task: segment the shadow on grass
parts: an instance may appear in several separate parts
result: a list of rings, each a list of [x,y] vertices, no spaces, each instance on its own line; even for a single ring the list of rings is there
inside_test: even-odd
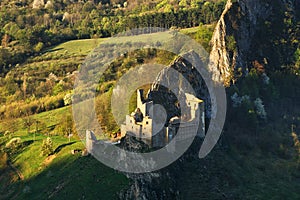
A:
[[[75,142],[74,140],[74,142],[70,142],[65,144],[63,144],[59,146],[55,149],[53,154],[59,153],[64,147],[71,145],[77,142]]]
[[[129,181],[126,176],[107,167],[91,156],[83,157],[79,155],[69,155],[69,154],[62,159],[55,160],[46,168],[38,174],[26,180],[17,182],[11,185],[11,190],[15,192],[7,195],[7,199],[11,199],[13,198],[17,200],[30,199],[55,199],[59,200],[70,199],[118,199],[118,193],[123,189],[128,187]]]
[[[21,144],[24,146],[28,146],[31,145],[34,141],[35,140],[27,140],[29,141],[25,141]]]
[[[50,49],[43,52],[44,53],[49,53],[61,50],[64,48],[57,48],[55,49]]]

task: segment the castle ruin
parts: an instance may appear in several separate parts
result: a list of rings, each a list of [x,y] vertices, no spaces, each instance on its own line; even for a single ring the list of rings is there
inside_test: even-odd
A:
[[[191,131],[198,127],[197,135],[195,136],[201,137],[205,137],[205,125],[204,106],[204,102],[193,95],[188,93],[185,93],[186,106],[189,111],[189,116],[175,116],[170,119],[166,124],[164,120],[166,119],[160,109],[161,108],[154,105],[153,101],[145,101],[143,97],[143,90],[137,90],[137,107],[136,111],[126,116],[125,124],[121,125],[121,136],[123,137],[127,134],[133,135],[135,137],[141,140],[147,144],[152,147],[161,147],[165,146],[168,142],[174,138],[179,128],[180,127],[184,134],[181,139],[185,139],[196,133],[191,133]]]

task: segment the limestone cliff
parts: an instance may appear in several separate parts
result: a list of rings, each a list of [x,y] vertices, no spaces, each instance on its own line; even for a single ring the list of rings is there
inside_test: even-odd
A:
[[[224,82],[225,85],[229,85],[236,80],[239,76],[247,74],[247,72],[251,67],[254,51],[260,51],[257,46],[253,46],[253,42],[256,41],[264,42],[267,38],[259,38],[260,35],[256,35],[257,31],[265,26],[265,22],[274,20],[272,18],[278,17],[278,13],[280,12],[284,13],[285,6],[296,5],[296,0],[285,1],[275,0],[274,1],[268,0],[228,0],[224,10],[217,24],[211,41],[212,49],[210,56],[210,69],[213,73],[213,80],[220,82]],[[264,56],[264,51],[260,56]]]

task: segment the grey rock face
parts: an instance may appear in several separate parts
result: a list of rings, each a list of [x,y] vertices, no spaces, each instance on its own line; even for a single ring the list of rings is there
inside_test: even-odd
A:
[[[166,199],[175,199],[173,200],[179,199],[175,184],[175,179],[170,175],[169,170],[165,169],[159,171],[148,173],[136,174],[128,173],[124,174],[133,181],[128,188],[124,190],[119,193],[119,199],[126,200],[136,199],[141,200],[146,200],[151,199],[155,200]],[[149,151],[149,147],[147,145],[131,136],[127,135],[123,138],[119,147],[129,151],[136,152],[145,152]]]
[[[176,105],[178,98],[186,92],[190,92],[191,88],[190,89],[190,85],[194,91],[197,98],[204,100],[205,104],[205,112],[206,118],[210,118],[211,112],[211,102],[208,90],[204,80],[200,74],[195,68],[192,64],[187,61],[187,57],[190,60],[196,60],[195,63],[199,63],[204,66],[200,58],[194,51],[190,51],[190,52],[178,57],[171,63],[169,67],[164,68],[161,72],[157,77],[153,84],[148,97],[156,103],[163,105],[167,111],[168,117],[167,121],[169,121],[172,117],[176,116],[180,113],[180,109]],[[176,70],[183,78],[175,78],[173,70]],[[167,83],[169,87],[167,88],[163,87],[160,83]],[[185,79],[186,81],[181,80]],[[172,91],[169,89],[172,88]],[[205,75],[209,76],[208,74]]]
[[[239,71],[247,74],[249,57],[251,52],[250,48],[253,37],[258,28],[258,21],[268,18],[272,10],[272,1],[250,0],[240,0],[238,1],[228,0],[224,10],[216,26],[211,42],[212,46],[212,50],[210,54],[210,69],[213,73],[213,81],[222,82],[226,85],[229,85],[231,81],[235,81],[235,72]]]

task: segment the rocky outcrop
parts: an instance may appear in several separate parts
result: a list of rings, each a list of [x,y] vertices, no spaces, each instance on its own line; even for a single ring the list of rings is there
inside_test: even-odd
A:
[[[205,112],[206,118],[210,118],[211,112],[211,102],[210,97],[205,81],[199,72],[189,61],[203,65],[203,64],[198,54],[193,51],[189,52],[176,58],[169,66],[165,68],[161,71],[152,85],[151,89],[148,95],[149,99],[154,101],[154,103],[160,104],[164,106],[168,113],[168,120],[175,116],[179,116],[180,110],[176,104],[181,96],[185,93],[189,93],[194,94],[197,98],[202,99],[205,103]],[[176,73],[181,75],[177,77]],[[203,74],[208,77],[208,74]],[[201,72],[202,74],[206,72]]]
[[[144,173],[139,174],[127,173],[124,174],[131,180],[130,187],[124,190],[119,193],[119,200],[128,200],[135,199],[146,200],[151,199],[155,200],[166,199],[174,199],[174,200],[178,199],[179,193],[176,188],[176,182],[173,173],[168,169],[165,169],[154,172]],[[136,139],[132,136],[126,135],[121,141],[119,147],[125,150],[133,152],[147,152],[150,150],[148,145]]]
[[[222,82],[226,85],[228,85],[237,78],[237,74],[246,74],[249,66],[249,59],[251,51],[250,47],[254,36],[258,28],[258,21],[268,18],[272,10],[272,1],[266,0],[228,0],[224,10],[216,26],[211,42],[212,46],[212,50],[210,54],[210,69],[213,73],[213,81]]]
[[[167,122],[171,118],[180,114],[180,109],[176,103],[180,97],[190,90],[194,90],[197,97],[205,101],[206,113],[207,117],[209,117],[211,108],[210,107],[210,97],[205,82],[195,67],[186,60],[201,64],[201,59],[193,50],[175,59],[170,65],[161,71],[153,83],[148,95],[148,100],[154,101],[155,104],[160,104],[166,108],[168,117]],[[127,177],[132,180],[131,186],[119,194],[120,199],[166,199],[179,199],[180,194],[177,179],[179,173],[180,175],[180,168],[183,163],[186,156],[183,157],[170,166],[161,170],[149,173],[136,174],[126,173]],[[147,145],[131,136],[126,135],[118,146],[123,149],[133,152],[147,152],[151,150]],[[197,151],[192,151],[186,154],[192,154],[197,155]],[[176,76],[176,74],[180,74],[181,78]],[[184,78],[188,81],[183,81]],[[197,140],[201,140],[198,137]]]
[[[154,101],[155,104],[160,104],[166,108],[168,117],[167,122],[171,118],[180,114],[180,109],[176,103],[180,97],[190,90],[194,90],[197,97],[204,100],[208,117],[210,114],[210,99],[208,90],[204,81],[197,69],[190,63],[186,60],[192,61],[191,60],[201,64],[201,59],[193,50],[184,55],[178,57],[167,67],[162,70],[153,83],[148,95],[148,100]],[[179,192],[176,180],[176,176],[178,176],[183,159],[180,159],[168,167],[155,172],[139,174],[134,174],[126,173],[126,176],[132,180],[132,183],[129,188],[123,191],[119,195],[120,199],[179,199]],[[128,151],[135,152],[146,152],[150,151],[149,147],[142,142],[126,134],[126,137],[121,140],[119,147]],[[176,73],[180,74],[181,78],[176,76]],[[183,81],[184,78],[188,81]]]
[[[179,193],[176,189],[175,180],[166,170],[165,174],[163,171],[149,173],[139,174],[127,174],[126,176],[132,180],[132,184],[128,189],[121,192],[118,199],[127,200],[136,199],[143,200],[147,200],[151,199],[155,200],[170,199],[175,199],[173,200],[179,199]]]

